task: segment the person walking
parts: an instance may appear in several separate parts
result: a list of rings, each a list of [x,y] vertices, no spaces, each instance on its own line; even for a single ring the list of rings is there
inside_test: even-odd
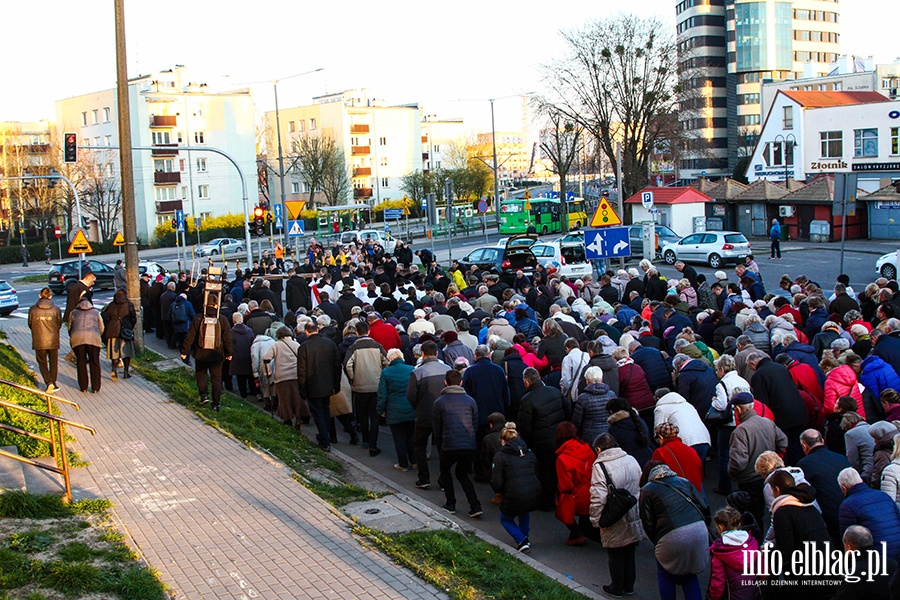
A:
[[[116,261],[113,274],[114,278],[114,286],[116,290],[127,288],[127,280],[126,271],[123,260],[120,259]]]
[[[28,265],[29,255],[27,247],[23,244],[22,243],[20,252],[22,257],[23,265],[21,266],[26,267],[30,266]]]
[[[432,411],[435,400],[440,396],[445,385],[445,375],[451,368],[438,358],[438,348],[434,341],[428,340],[421,345],[422,361],[414,370],[409,379],[407,387],[407,400],[416,412],[414,440],[416,460],[418,467],[418,477],[414,486],[422,490],[430,487],[430,475],[427,458],[430,444],[429,440],[433,434],[433,426]]]
[[[188,354],[193,354],[195,361],[195,375],[201,406],[209,401],[208,388],[212,387],[212,408],[219,412],[222,392],[222,365],[225,360],[230,361],[233,355],[233,345],[230,326],[227,319],[221,315],[213,322],[207,322],[206,313],[195,314],[181,345],[181,358],[188,365]],[[210,383],[207,382],[207,372],[209,376]],[[185,298],[184,304],[190,305]],[[213,332],[208,331],[212,326]],[[209,317],[216,317],[214,313]]]
[[[474,486],[468,475],[476,454],[476,433],[478,422],[478,408],[474,399],[468,395],[462,385],[462,374],[452,369],[445,373],[445,386],[440,397],[435,400],[432,412],[433,430],[439,452],[440,472],[440,482],[444,488],[446,501],[443,508],[452,514],[456,512],[456,499],[451,470],[456,465],[455,475],[463,490],[470,507],[468,515],[474,519],[484,514]]]
[[[771,251],[770,260],[778,259],[782,259],[780,244],[781,230],[781,226],[777,218],[773,218],[769,234],[771,242]]]
[[[402,471],[417,467],[414,442],[415,438],[415,410],[407,399],[406,393],[414,366],[405,364],[402,351],[392,348],[387,354],[388,366],[382,370],[378,387],[376,413],[385,416],[386,422],[391,430],[398,461],[394,466],[395,469]]]
[[[81,391],[86,392],[88,388],[88,374],[90,374],[90,385],[93,393],[99,392],[101,387],[100,349],[102,345],[101,337],[104,329],[104,324],[99,310],[95,309],[88,298],[82,298],[70,313],[67,322],[69,330],[70,343],[76,360],[78,385]]]
[[[635,499],[640,493],[641,469],[636,460],[621,449],[611,435],[607,433],[597,437],[593,444],[597,452],[597,458],[593,465],[590,492],[590,513],[592,523],[600,529],[601,542],[609,557],[608,565],[611,582],[601,588],[604,593],[615,598],[621,598],[625,595],[633,595],[636,577],[635,550],[637,545],[645,536],[641,521],[639,505],[635,504],[624,516],[608,527],[600,527],[599,522],[609,499],[610,490],[614,488],[627,490]]]
[[[76,281],[67,283],[66,288],[67,299],[65,311],[63,313],[63,321],[68,324],[70,315],[76,308],[82,298],[86,298],[90,302],[92,302],[92,287],[96,280],[96,276],[91,271],[87,265],[83,265],[81,279]],[[74,348],[71,343],[71,330],[70,333],[70,352],[66,355],[65,359],[70,362],[75,363]]]
[[[106,343],[107,359],[111,361],[111,371],[110,376],[113,381],[117,380],[117,369],[121,361],[124,368],[124,379],[130,378],[130,363],[135,354],[133,342],[136,319],[136,313],[134,305],[127,297],[127,292],[125,288],[118,288],[115,293],[112,301],[100,311],[104,321],[104,329],[102,338]]]
[[[193,306],[187,299],[186,293],[180,293],[176,297],[170,307],[169,311],[170,319],[172,324],[173,344],[175,348],[182,349],[189,330],[196,316]],[[190,365],[190,360],[188,356],[189,352],[181,351],[182,359],[185,364]]]
[[[363,445],[368,447],[370,457],[376,457],[382,451],[378,448],[379,426],[379,414],[377,410],[379,386],[383,369],[389,365],[385,348],[375,340],[369,336],[370,328],[367,322],[361,320],[356,326],[358,338],[348,349],[343,366],[352,390],[354,411],[357,423],[360,427]]]
[[[303,421],[309,422],[310,412],[308,407],[301,397],[300,389],[297,383],[297,365],[299,345],[292,337],[292,332],[289,327],[281,326],[276,333],[277,341],[266,352],[262,357],[263,362],[274,381],[276,395],[278,399],[277,406],[277,416],[285,425],[295,425],[298,429]]]
[[[530,526],[530,514],[537,506],[541,491],[541,486],[536,473],[537,460],[524,441],[519,436],[514,422],[507,422],[500,433],[501,448],[494,456],[491,474],[491,486],[494,492],[500,495],[500,521],[504,528],[513,538],[520,552],[527,553],[531,547],[529,538]]]
[[[32,333],[32,345],[42,378],[46,386],[46,391],[51,394],[57,391],[58,355],[60,344],[60,331],[62,324],[62,314],[59,308],[52,302],[52,291],[46,287],[41,289],[37,302],[29,309],[28,318],[28,326]]]
[[[317,430],[317,440],[319,448],[325,452],[330,452],[331,447],[330,424],[330,398],[341,391],[341,364],[338,349],[334,342],[318,334],[318,324],[314,321],[310,321],[305,324],[304,329],[307,339],[301,344],[297,354],[297,383],[303,396],[307,399]]]
[[[50,260],[52,256],[52,250],[49,244],[46,244],[44,250],[45,264],[49,265],[50,264]]]

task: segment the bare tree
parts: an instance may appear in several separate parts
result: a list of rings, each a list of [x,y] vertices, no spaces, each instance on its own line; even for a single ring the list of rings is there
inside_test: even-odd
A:
[[[328,204],[334,206],[345,203],[352,193],[352,181],[350,171],[343,151],[332,144],[326,163],[326,168],[323,174],[321,188]]]
[[[118,157],[109,152],[98,152],[93,156],[91,161],[86,161],[83,166],[82,177],[80,183],[81,206],[84,213],[98,221],[101,239],[106,240],[110,238],[118,224],[121,208],[121,191],[119,178],[115,172],[115,165],[118,161]]]
[[[546,102],[539,98],[534,98],[534,102],[539,114],[545,118],[546,126],[542,131],[540,148],[544,156],[550,161],[551,169],[559,178],[559,185],[562,210],[562,230],[564,234],[568,229],[568,217],[566,197],[567,191],[567,176],[572,169],[583,147],[582,136],[584,130],[582,126],[570,120],[554,105]]]
[[[315,195],[317,190],[321,190],[326,172],[335,150],[335,143],[333,139],[321,136],[317,134],[308,133],[304,135],[299,135],[294,139],[292,150],[296,158],[296,166],[304,183],[310,188],[308,202],[311,209],[315,207]]]
[[[643,19],[633,15],[620,15],[612,18],[596,20],[579,29],[561,32],[566,48],[566,55],[544,66],[543,71],[548,90],[546,96],[565,118],[581,126],[595,139],[613,167],[617,166],[616,143],[622,143],[624,186],[629,192],[638,189],[646,178],[648,158],[660,133],[654,122],[659,116],[675,112],[677,85],[677,54],[675,41],[668,27],[656,18]]]

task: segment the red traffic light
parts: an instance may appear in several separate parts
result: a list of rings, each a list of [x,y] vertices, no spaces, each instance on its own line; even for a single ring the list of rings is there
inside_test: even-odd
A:
[[[258,206],[254,208],[254,214],[255,218],[263,218],[264,213],[265,215],[265,211],[262,207]]]
[[[77,162],[77,134],[73,132],[66,132],[64,135],[64,163],[69,164]]]

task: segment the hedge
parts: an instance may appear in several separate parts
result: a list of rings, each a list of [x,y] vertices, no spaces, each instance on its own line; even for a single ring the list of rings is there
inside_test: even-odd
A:
[[[22,264],[21,245],[11,245],[9,246],[0,246],[0,264]],[[43,262],[45,245],[42,241],[28,244],[29,262]],[[112,241],[108,240],[101,243],[91,242],[94,255],[105,254],[116,254],[120,249],[112,245]],[[62,243],[62,260],[77,258],[77,255],[70,255],[66,252],[68,248],[69,242],[63,238]],[[59,261],[57,240],[50,241],[50,246],[52,251],[51,262]],[[146,245],[139,239],[139,248],[146,248]]]

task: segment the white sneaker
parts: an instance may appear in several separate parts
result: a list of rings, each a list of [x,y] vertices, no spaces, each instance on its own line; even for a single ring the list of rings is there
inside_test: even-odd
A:
[[[46,392],[48,394],[53,394],[60,390],[52,383],[47,385]]]

